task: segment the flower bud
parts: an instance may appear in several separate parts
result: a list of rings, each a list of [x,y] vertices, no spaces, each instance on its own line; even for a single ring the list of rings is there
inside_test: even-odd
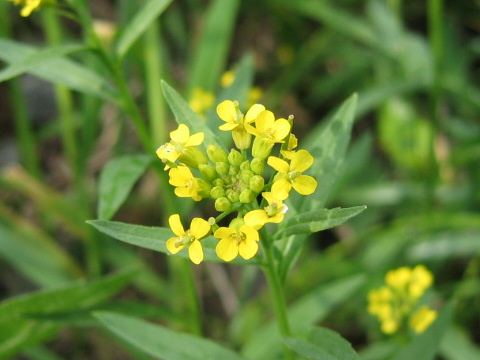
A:
[[[215,209],[220,212],[229,212],[232,208],[232,204],[226,197],[222,197],[215,200]]]
[[[224,188],[219,186],[216,186],[212,188],[210,192],[210,196],[215,199],[222,198],[220,197],[225,197],[226,194]]]
[[[192,168],[198,169],[199,164],[205,164],[207,163],[207,159],[205,155],[199,148],[195,147],[186,147],[180,154],[178,160],[188,166]]]
[[[235,218],[230,222],[229,227],[232,228],[239,230],[245,223],[243,218]]]
[[[231,150],[228,156],[228,160],[230,164],[235,166],[237,167],[241,166],[240,165],[244,160],[244,158],[241,153],[234,149],[231,149]]]
[[[228,157],[225,151],[219,147],[215,145],[212,144],[207,147],[207,153],[208,157],[213,163],[222,162],[226,162],[228,161]]]
[[[199,187],[197,193],[204,198],[205,198],[209,197],[210,193],[210,192],[212,188],[211,184],[202,179],[198,178],[196,178],[197,182]]]
[[[235,166],[231,165],[229,168],[229,175],[234,176],[238,174],[239,170],[239,168]]]
[[[250,203],[254,201],[255,199],[255,195],[252,191],[248,189],[244,189],[240,194],[239,197],[239,201],[242,203]]]
[[[210,165],[206,164],[200,164],[198,167],[198,169],[203,177],[205,179],[208,181],[212,181],[216,179],[218,176],[218,175],[214,167]]]
[[[253,192],[257,194],[261,192],[263,190],[264,184],[264,179],[263,177],[258,175],[254,175],[250,180],[249,187]]]
[[[247,160],[243,161],[240,165],[240,169],[243,170],[250,170],[250,162]]]
[[[265,159],[269,156],[274,145],[275,144],[271,140],[259,137],[256,137],[253,143],[252,152],[252,156],[255,158]]]
[[[254,173],[250,170],[242,170],[240,174],[240,179],[246,183],[247,184],[251,183],[250,182],[250,180],[254,175]]]
[[[258,158],[254,158],[251,163],[250,167],[254,174],[258,175],[262,175],[264,173],[265,163],[264,159]]]
[[[239,201],[239,195],[235,190],[229,189],[231,190],[227,190],[227,199],[231,201],[233,203],[235,203]]]
[[[228,163],[226,162],[221,161],[216,163],[216,170],[219,175],[227,175],[229,171],[229,167],[230,167]]]
[[[243,126],[239,126],[232,130],[232,136],[236,147],[241,150],[247,149],[250,147],[252,135],[246,131],[244,127]]]
[[[213,186],[216,186],[223,187],[225,184],[224,180],[220,178],[218,178],[213,181]]]

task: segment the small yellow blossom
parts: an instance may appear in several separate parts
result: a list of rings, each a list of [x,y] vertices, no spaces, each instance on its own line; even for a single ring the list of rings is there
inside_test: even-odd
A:
[[[270,156],[267,161],[268,165],[274,168],[279,173],[275,176],[274,183],[272,186],[271,191],[276,194],[277,198],[283,200],[287,198],[292,187],[299,193],[302,195],[310,195],[316,190],[317,182],[313,177],[301,174],[311,167],[314,160],[311,154],[305,150],[300,150],[294,154],[289,165],[285,160],[272,156]]]
[[[196,168],[202,163],[207,163],[207,160],[205,156],[202,152],[194,147],[202,144],[204,137],[203,132],[196,133],[190,136],[190,129],[184,124],[180,124],[176,130],[170,132],[171,141],[159,147],[156,151],[157,156],[165,162],[175,163],[178,159],[187,165]],[[169,167],[167,164],[166,171]]]
[[[255,128],[248,123],[246,123],[245,127],[248,132],[258,137],[263,138],[273,143],[283,143],[285,138],[289,133],[291,128],[290,124],[287,120],[282,118],[275,120],[275,116],[272,112],[268,110],[264,110],[257,115],[255,122],[256,128]]]
[[[284,216],[288,209],[286,205],[271,192],[265,192],[261,194],[268,201],[268,205],[263,209],[254,210],[247,213],[244,217],[245,224],[250,226],[257,230],[267,223],[279,223],[284,220]]]
[[[263,91],[260,87],[256,86],[251,88],[250,88],[247,94],[247,103],[250,107],[251,106],[254,104],[259,102],[263,95]]]
[[[417,312],[411,316],[409,323],[410,327],[417,333],[421,333],[425,331],[436,318],[437,316],[437,312],[429,308],[428,306],[424,305]]]
[[[203,198],[198,194],[199,187],[197,179],[193,175],[191,171],[186,165],[181,165],[177,167],[170,169],[169,174],[169,183],[175,187],[175,194],[179,197],[192,197],[195,201],[199,201]]]
[[[189,230],[185,231],[181,222],[179,214],[174,214],[169,217],[169,224],[171,229],[176,236],[169,239],[166,243],[166,248],[170,253],[175,254],[182,250],[186,245],[190,246],[188,248],[189,257],[193,263],[198,264],[204,259],[203,249],[200,240],[206,236],[212,228],[206,220],[199,218],[194,218],[191,222]]]
[[[254,228],[245,224],[241,221],[235,223],[236,218],[230,225],[230,227],[221,227],[215,231],[214,236],[220,240],[216,247],[216,252],[218,257],[225,261],[231,261],[239,255],[247,260],[253,257],[258,251],[259,234]]]
[[[233,70],[229,70],[229,71],[224,72],[222,76],[221,75],[220,83],[221,87],[225,88],[230,86],[235,80],[236,76],[234,71]]]
[[[215,97],[213,93],[204,90],[200,88],[194,88],[192,95],[189,102],[190,107],[201,117],[204,118],[204,112],[212,107],[215,101]]]
[[[265,110],[264,106],[260,104],[253,105],[247,112],[245,116],[240,112],[238,102],[236,101],[225,100],[217,106],[217,115],[226,123],[219,127],[220,130],[227,131],[232,131],[232,135],[235,145],[239,149],[246,149],[250,147],[251,141],[251,135],[246,131],[245,126],[255,121],[259,113]]]
[[[12,2],[16,5],[22,5],[23,7],[20,13],[22,17],[27,17],[35,10],[46,4],[50,4],[55,3],[55,0],[8,0]]]

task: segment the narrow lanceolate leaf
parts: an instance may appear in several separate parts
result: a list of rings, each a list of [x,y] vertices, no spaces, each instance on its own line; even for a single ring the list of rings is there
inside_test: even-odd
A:
[[[193,60],[192,69],[190,79],[190,91],[195,87],[199,87],[207,91],[213,91],[217,88],[221,74],[225,66],[230,46],[232,43],[231,39],[235,25],[240,2],[239,0],[214,0],[209,7],[206,18],[204,30],[199,44]]]
[[[185,100],[169,85],[164,81],[162,81],[162,88],[165,98],[174,114],[176,120],[178,124],[186,124],[190,129],[192,133],[203,132],[205,136],[204,145],[206,146],[213,144],[224,149],[224,147],[210,128],[206,125],[205,121],[198,116],[191,108]]]
[[[292,334],[296,334],[306,330],[323,319],[337,306],[355,294],[358,290],[365,282],[365,275],[357,275],[350,277],[341,279],[332,283],[321,286],[298,300],[288,307],[288,316],[290,320]],[[279,333],[277,324],[274,320],[256,330],[248,340],[242,350],[242,354],[246,357],[253,360],[262,360],[277,359],[282,350],[282,339]]]
[[[391,360],[409,360],[414,359],[433,360],[438,351],[441,340],[451,325],[454,307],[454,303],[449,303],[441,310],[437,318],[425,331],[425,332],[419,335],[408,345],[400,349],[398,353]]]
[[[345,208],[323,209],[309,212],[298,215],[286,222],[284,226],[280,227],[274,236],[276,238],[297,234],[308,234],[320,231],[341,225],[351,218],[358,215],[366,209],[366,206],[357,206],[355,207]]]
[[[71,89],[97,96],[109,100],[116,100],[116,95],[115,91],[109,82],[100,75],[67,58],[61,58],[45,62],[38,66],[27,71],[34,75],[51,82],[61,84]],[[0,39],[0,60],[4,61],[9,64],[19,63],[28,58],[34,57],[39,51],[37,48],[6,39]]]
[[[103,169],[100,177],[99,192],[98,217],[103,220],[107,220],[114,216],[114,215],[126,199],[135,183],[146,170],[148,166],[153,160],[152,156],[142,154],[140,155],[128,155],[114,159],[107,164]]]
[[[71,44],[67,45],[64,45],[52,47],[39,51],[26,57],[21,61],[13,63],[1,71],[0,72],[0,82],[6,81],[29,71],[41,65],[63,57],[72,53],[88,49],[85,45],[79,44]]]
[[[155,227],[148,227],[139,225],[135,225],[118,222],[98,220],[90,220],[86,222],[93,226],[98,230],[116,239],[127,243],[170,255],[166,248],[166,241],[170,238],[175,236],[169,228]],[[204,256],[204,261],[221,262],[223,261],[217,257],[215,250],[215,246],[218,241],[211,236],[202,240]],[[258,260],[252,259],[246,261],[239,258],[231,262],[238,264],[256,264]],[[174,255],[186,258],[190,257],[186,248]]]
[[[284,343],[295,352],[300,355],[315,360],[359,360],[359,356],[353,349],[350,343],[343,338],[338,333],[326,328],[314,327],[310,332],[306,340],[292,337],[284,338]]]
[[[123,340],[156,359],[171,360],[189,359],[190,360],[241,360],[244,359],[231,350],[223,347],[209,340],[167,329],[159,325],[149,323],[145,321],[132,317],[109,312],[98,312],[94,315],[104,327],[119,337]]]
[[[124,28],[117,42],[116,51],[119,57],[123,57],[138,38],[147,30],[149,26],[170,4],[173,0],[148,0],[143,6],[135,15],[131,20]]]

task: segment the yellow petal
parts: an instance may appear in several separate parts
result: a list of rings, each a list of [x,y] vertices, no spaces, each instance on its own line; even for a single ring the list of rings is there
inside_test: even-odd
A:
[[[217,106],[217,113],[220,118],[224,121],[228,123],[235,123],[235,117],[236,113],[235,106],[233,102],[229,100],[225,100]]]
[[[198,188],[197,186],[193,186],[191,187],[179,187],[175,188],[174,192],[177,197],[186,198],[195,197],[199,194],[197,194]]]
[[[210,224],[205,220],[201,218],[194,218],[191,223],[190,227],[190,231],[193,236],[198,240],[202,239],[204,237],[210,232],[211,228]]]
[[[278,223],[282,222],[284,218],[284,214],[280,212],[269,218],[269,222],[272,223]]]
[[[311,167],[314,161],[313,157],[308,151],[304,150],[298,150],[294,155],[292,159],[290,167],[292,171],[297,171],[302,172],[306,170]]]
[[[194,240],[189,246],[188,250],[189,254],[189,257],[192,262],[198,265],[204,258],[203,249],[201,244],[199,240]]]
[[[259,113],[265,110],[265,108],[263,105],[259,104],[253,104],[247,112],[245,116],[244,123],[249,123],[254,122],[257,117]]]
[[[240,229],[240,231],[246,235],[246,240],[257,241],[259,241],[259,236],[258,231],[253,228],[253,227],[246,225],[242,225]]]
[[[230,131],[234,129],[240,125],[235,123],[230,123],[228,122],[224,124],[220,126],[219,125],[219,129],[223,131]]]
[[[172,162],[176,161],[180,154],[179,153],[172,144],[168,143],[166,143],[158,148],[156,151],[157,156],[161,159],[166,159]]]
[[[223,260],[226,261],[230,261],[234,259],[238,254],[238,247],[235,241],[228,238],[222,238],[218,243],[216,247],[216,252],[218,257]]]
[[[171,229],[174,233],[175,235],[179,236],[179,237],[184,235],[185,233],[183,226],[181,223],[179,214],[174,214],[170,216],[168,221]]]
[[[184,144],[188,139],[190,135],[190,132],[188,127],[184,124],[180,124],[178,128],[170,133],[170,137],[173,141]]]
[[[268,156],[267,164],[273,168],[277,171],[281,173],[286,174],[289,172],[290,168],[289,164],[285,161],[277,157],[272,156]]]
[[[215,237],[219,239],[229,238],[232,234],[236,233],[236,230],[232,228],[226,227],[221,227],[215,231],[214,236]]]
[[[271,111],[267,110],[264,110],[258,114],[256,119],[255,121],[256,127],[258,132],[262,133],[268,129],[273,128],[274,126],[275,119],[274,115]]]
[[[177,253],[185,247],[185,245],[179,245],[177,248],[176,244],[176,240],[180,238],[177,237],[173,237],[166,241],[166,247],[169,252],[173,254],[175,254]]]
[[[188,167],[184,166],[178,166],[178,167],[170,169],[169,174],[170,180],[169,178],[169,183],[174,186],[183,186],[189,181],[193,179],[194,179],[193,175]]]
[[[253,240],[247,240],[241,242],[238,247],[239,254],[246,260],[247,260],[253,257],[258,251],[259,246],[257,242]]]
[[[186,147],[191,146],[197,146],[201,144],[204,140],[204,134],[203,132],[199,132],[199,133],[194,134],[188,138],[187,142],[185,144]]]
[[[265,210],[260,209],[258,210],[254,210],[247,213],[244,217],[245,224],[252,227],[257,230],[261,228],[269,219],[265,211]]]
[[[257,131],[257,129],[248,123],[244,123],[244,127],[247,132],[258,137],[262,135]]]
[[[283,178],[278,180],[272,185],[271,191],[275,193],[277,197],[281,200],[284,200],[288,198],[292,185],[287,179]]]
[[[276,131],[275,132],[275,140],[277,141],[281,141],[285,139],[289,133],[291,128],[290,124],[287,120],[282,118],[275,121],[274,127]]]
[[[304,195],[309,195],[313,193],[316,189],[317,185],[317,181],[312,177],[307,175],[300,175],[294,179],[292,185],[293,187],[299,194]]]

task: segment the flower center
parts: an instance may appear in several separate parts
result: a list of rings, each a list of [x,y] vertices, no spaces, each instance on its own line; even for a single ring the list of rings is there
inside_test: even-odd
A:
[[[241,232],[236,232],[238,233],[231,234],[230,237],[233,241],[234,240],[237,246],[243,241],[245,241],[246,237],[246,235],[245,234]]]
[[[289,181],[293,181],[296,178],[301,175],[301,172],[297,171],[290,171],[288,174]]]

